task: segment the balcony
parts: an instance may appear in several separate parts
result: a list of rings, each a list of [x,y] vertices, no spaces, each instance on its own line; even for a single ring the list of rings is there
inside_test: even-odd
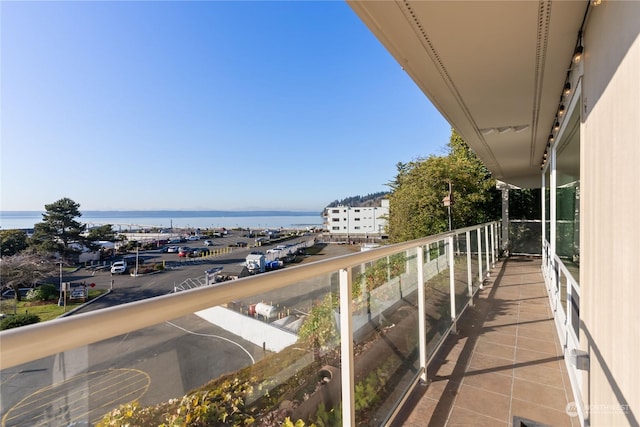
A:
[[[169,416],[206,420],[207,425],[220,425],[222,418],[232,425],[254,419],[256,425],[279,425],[283,418],[323,421],[327,425],[426,425],[455,425],[473,420],[473,424],[512,425],[514,417],[555,425],[579,424],[564,409],[573,399],[538,260],[523,258],[498,259],[498,223],[491,223],[413,241],[115,307],[0,333],[2,377],[2,426],[96,424],[109,412],[114,426],[125,416],[136,417],[135,425],[156,425]]]

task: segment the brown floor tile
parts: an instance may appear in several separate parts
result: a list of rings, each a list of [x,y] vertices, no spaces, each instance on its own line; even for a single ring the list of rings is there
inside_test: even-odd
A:
[[[511,376],[497,373],[486,372],[488,373],[474,374],[470,374],[464,377],[463,383],[466,385],[478,388],[480,390],[484,390],[489,391],[507,396],[511,395],[513,379]]]
[[[499,331],[490,331],[486,332],[479,336],[479,340],[483,340],[487,342],[509,346],[515,346],[517,338],[515,334],[503,333]]]
[[[479,353],[499,357],[505,359],[511,360],[511,361],[515,360],[515,347],[494,343],[484,340],[479,340],[474,350],[474,353]]]
[[[517,341],[517,347],[520,349],[531,350],[552,355],[558,355],[558,349],[555,340],[553,340],[551,336],[549,340],[543,340],[529,337],[525,336],[518,336]]]
[[[548,386],[565,390],[565,383],[563,379],[563,373],[557,368],[557,364],[554,362],[543,364],[535,364],[519,367],[514,370],[514,377],[520,379],[538,383]]]
[[[535,326],[525,325],[521,325],[518,329],[518,337],[527,337],[536,339],[545,340],[551,339],[553,333],[554,335],[556,330],[551,328],[553,327],[549,325],[541,325]]]
[[[455,402],[455,407],[468,410],[481,415],[489,416],[500,422],[507,423],[509,416],[510,398],[501,394],[491,392],[462,384]]]
[[[487,326],[483,326],[480,333],[485,333],[494,331],[499,333],[516,335],[518,331],[518,325],[511,323],[512,324],[506,323],[508,324],[501,325]]]
[[[493,372],[500,373],[504,375],[512,375],[512,371],[514,362],[510,359],[506,359],[480,353],[474,353],[468,368],[467,371],[476,373],[483,372]]]
[[[524,348],[516,347],[516,351],[515,362],[518,364],[525,363],[536,364],[549,362],[556,361],[556,365],[560,356],[546,353]],[[559,369],[559,365],[555,367]]]
[[[555,410],[548,407],[541,406],[530,402],[517,399],[513,399],[511,409],[512,417],[515,416],[523,417],[540,423],[555,427],[568,427],[580,424],[571,424],[576,422],[577,418],[571,419],[564,410],[560,411]]]
[[[564,411],[567,404],[566,397],[564,389],[548,386],[538,383],[517,378],[514,379],[513,392],[513,398],[529,402],[559,411]]]
[[[451,398],[455,396],[460,385],[458,382],[446,380],[434,380],[430,382],[424,395],[427,398],[437,401],[441,400],[443,398]]]
[[[451,414],[448,422],[446,425],[449,427],[496,427],[503,426],[507,427],[509,424],[488,416],[464,409],[463,408],[455,407]],[[429,426],[440,426],[445,424],[431,424],[430,422]]]
[[[425,427],[425,420],[431,420],[438,402],[427,398],[423,398],[420,402],[420,404],[416,406],[408,417],[403,421],[402,426],[405,427]]]

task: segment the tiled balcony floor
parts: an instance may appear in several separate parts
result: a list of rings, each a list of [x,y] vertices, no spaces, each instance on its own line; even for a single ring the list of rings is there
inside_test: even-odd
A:
[[[544,285],[539,259],[512,257],[497,264],[488,282],[480,292],[474,307],[469,308],[458,324],[458,334],[450,336],[428,370],[428,384],[418,386],[394,422],[393,426],[521,426],[513,420],[519,418],[555,427],[580,425],[578,419],[569,417],[565,411],[566,405],[574,400]]]

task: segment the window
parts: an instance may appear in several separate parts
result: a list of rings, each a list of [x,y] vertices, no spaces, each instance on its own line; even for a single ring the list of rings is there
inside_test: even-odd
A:
[[[570,271],[577,282],[579,280],[580,248],[579,236],[580,214],[580,152],[579,109],[575,108],[572,113],[561,139],[555,148],[556,155],[556,254]]]
[[[332,218],[332,221],[335,222],[339,222],[340,220],[340,218]]]
[[[360,218],[354,218],[354,221],[360,221]]]
[[[340,212],[338,209],[334,209],[330,212],[337,214]]]
[[[332,230],[337,231],[341,230],[340,229],[340,227],[338,226],[334,226],[333,225]]]

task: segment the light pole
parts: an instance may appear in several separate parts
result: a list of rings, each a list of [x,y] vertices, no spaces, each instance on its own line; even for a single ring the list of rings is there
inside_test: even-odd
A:
[[[61,260],[60,259],[59,266],[59,283],[60,281],[59,297],[58,306],[63,306],[63,311],[66,312],[66,286],[64,289],[63,274],[63,268],[62,270],[63,264]]]
[[[62,265],[62,261],[60,261],[59,264],[59,297],[58,306],[62,306],[63,304],[63,293],[62,295],[63,289],[63,278]]]
[[[139,246],[136,246],[136,262],[135,275],[137,278],[138,274],[138,270],[139,252]]]

